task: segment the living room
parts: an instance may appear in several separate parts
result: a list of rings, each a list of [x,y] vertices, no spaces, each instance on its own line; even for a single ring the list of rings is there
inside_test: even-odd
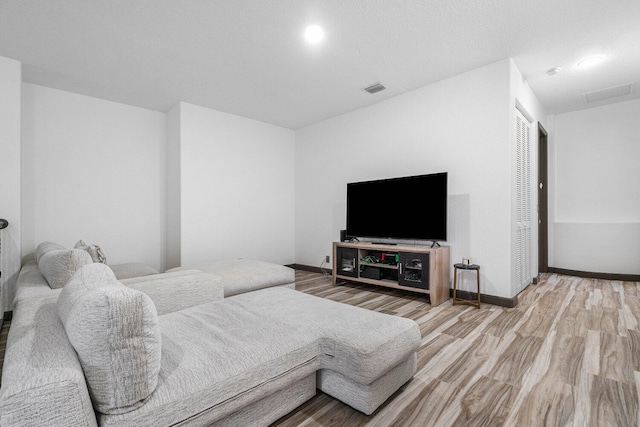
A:
[[[11,223],[2,233],[2,312],[10,312],[15,290],[12,286],[23,256],[48,239],[70,247],[79,239],[100,244],[110,263],[137,261],[161,270],[219,259],[254,258],[282,265],[332,268],[323,262],[345,227],[346,183],[448,171],[448,244],[453,262],[466,258],[482,266],[482,294],[512,304],[525,287],[514,281],[514,154],[515,116],[523,110],[531,120],[531,159],[537,159],[538,124],[549,133],[549,267],[580,272],[617,274],[636,280],[640,272],[640,172],[636,165],[640,153],[638,117],[640,113],[637,82],[629,94],[585,104],[579,91],[580,109],[566,110],[541,101],[553,98],[545,91],[537,95],[534,87],[559,85],[551,79],[591,79],[590,92],[630,83],[637,74],[637,48],[626,48],[633,40],[637,6],[628,2],[633,14],[619,6],[599,24],[600,33],[580,35],[566,45],[572,56],[531,67],[517,50],[489,61],[485,56],[415,87],[402,86],[384,56],[345,66],[341,73],[352,83],[347,67],[354,66],[362,78],[347,96],[358,101],[328,109],[329,99],[347,92],[343,83],[330,91],[335,82],[311,67],[330,55],[326,51],[341,43],[336,29],[319,52],[306,52],[302,41],[297,52],[304,70],[326,93],[325,98],[308,97],[290,108],[302,111],[297,121],[281,115],[277,97],[250,92],[256,102],[217,108],[203,106],[205,98],[173,98],[161,92],[152,107],[148,95],[160,88],[163,77],[139,84],[140,104],[126,101],[136,95],[115,87],[124,77],[112,70],[119,68],[138,76],[150,70],[136,62],[137,49],[123,51],[124,63],[116,62],[117,46],[135,46],[133,40],[116,36],[124,24],[114,25],[109,37],[92,39],[88,48],[76,33],[77,43],[59,47],[51,56],[76,50],[93,52],[90,59],[67,75],[55,60],[46,71],[21,44],[0,43],[0,61],[2,157],[0,167],[2,216]],[[573,68],[595,41],[606,52],[629,51],[628,74],[613,81],[602,76],[581,78]],[[4,41],[21,25],[38,37],[53,38],[56,26],[74,36],[74,19],[49,22],[46,18],[26,19],[35,9],[52,7],[31,5],[3,15]],[[266,87],[278,68],[257,52],[249,68],[264,64],[253,80]],[[537,7],[555,10],[554,21],[569,20],[567,34],[578,34],[579,22],[567,12],[572,9],[545,2]],[[531,281],[538,276],[538,240],[531,240]],[[365,93],[362,88],[379,80],[393,95]],[[162,37],[151,38],[137,48],[162,51]],[[190,69],[198,68],[182,55],[188,80],[205,86]],[[246,22],[235,16],[234,25],[260,20],[258,10]],[[301,114],[318,102],[313,121]],[[534,181],[530,195],[535,210],[537,195]],[[473,281],[462,282],[462,290],[473,291]],[[584,13],[589,22],[594,22],[599,13]],[[225,91],[244,92],[245,87],[224,87]],[[556,75],[546,75],[551,67],[563,67]],[[177,92],[184,82],[165,84]],[[411,204],[401,209],[422,209],[421,204]],[[109,19],[104,19],[98,28],[109,28]],[[537,224],[532,222],[532,235],[537,237]],[[533,160],[532,171],[535,181],[537,160]],[[261,40],[254,34],[244,42]],[[255,49],[262,53],[268,41]],[[330,16],[346,12],[337,8]]]

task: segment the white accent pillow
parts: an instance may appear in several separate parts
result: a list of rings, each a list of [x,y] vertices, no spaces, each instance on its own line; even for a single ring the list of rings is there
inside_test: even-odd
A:
[[[157,386],[161,357],[161,334],[155,306],[149,297],[143,293],[126,287],[117,280],[108,266],[100,263],[91,263],[78,270],[64,288],[57,301],[57,312],[69,339],[77,354],[85,376],[94,407],[98,411],[105,414],[122,414],[140,407]]]
[[[38,261],[38,268],[52,289],[63,288],[68,281],[78,269],[84,265],[92,263],[92,259],[86,251],[75,249],[70,250],[64,249],[54,249],[48,251],[41,255]]]
[[[79,240],[73,248],[84,250],[88,252],[94,262],[104,263],[105,264],[107,263],[107,259],[100,247],[97,245],[90,245],[86,244],[83,240]]]
[[[36,262],[39,262],[41,257],[47,252],[51,251],[52,250],[57,250],[66,249],[65,247],[56,243],[48,241],[47,241],[40,243],[37,247],[35,251]]]

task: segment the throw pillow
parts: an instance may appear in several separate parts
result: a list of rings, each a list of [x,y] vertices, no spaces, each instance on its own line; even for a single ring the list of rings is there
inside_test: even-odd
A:
[[[65,247],[53,242],[47,241],[40,243],[37,247],[35,251],[36,262],[39,262],[41,257],[47,252],[54,250],[66,249]]]
[[[117,281],[108,266],[100,263],[91,263],[79,269],[62,291],[56,303],[57,312],[69,339],[77,354],[85,376],[94,407],[99,412],[106,414],[119,414],[128,412],[142,405],[157,386],[161,355],[161,335],[155,306],[149,297],[143,293],[126,287]]]
[[[73,248],[84,250],[88,252],[94,262],[105,263],[106,265],[107,261],[106,257],[101,249],[98,245],[90,245],[86,244],[83,240],[79,240]]]
[[[40,272],[44,277],[51,288],[56,289],[64,287],[65,285],[77,270],[84,265],[92,263],[92,259],[86,251],[75,249],[71,250],[63,249],[56,249],[48,251],[41,256],[38,262],[38,268]]]

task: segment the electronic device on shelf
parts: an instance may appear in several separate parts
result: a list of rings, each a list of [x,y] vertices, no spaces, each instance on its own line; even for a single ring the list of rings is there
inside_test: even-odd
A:
[[[399,259],[399,256],[397,252],[396,253],[390,252],[383,252],[381,255],[381,262],[385,264],[397,264]]]
[[[414,240],[441,241],[447,241],[447,172],[439,173],[351,183],[347,184],[347,209],[345,235],[368,238],[409,239]]]

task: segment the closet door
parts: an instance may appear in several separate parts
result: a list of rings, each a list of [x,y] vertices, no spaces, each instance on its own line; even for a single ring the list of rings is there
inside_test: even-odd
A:
[[[532,280],[531,263],[532,227],[531,220],[532,216],[531,209],[531,172],[530,145],[531,123],[516,109],[516,165],[515,169],[516,177],[516,210],[515,214],[516,226],[515,271],[516,283],[519,289],[523,289]]]

